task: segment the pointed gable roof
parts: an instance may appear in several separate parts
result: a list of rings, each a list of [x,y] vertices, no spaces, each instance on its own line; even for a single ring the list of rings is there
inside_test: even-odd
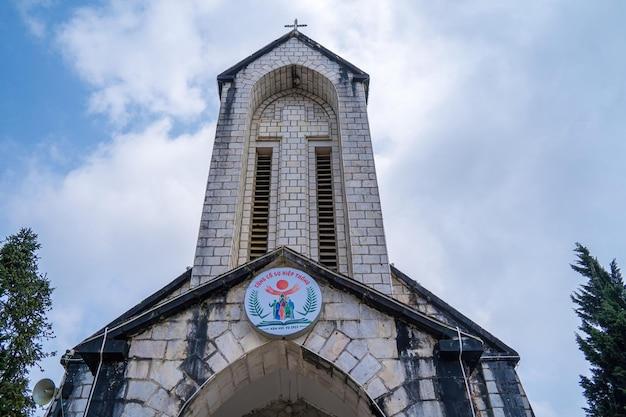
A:
[[[312,49],[317,51],[331,60],[350,71],[354,76],[354,80],[364,82],[366,87],[367,92],[369,89],[369,75],[365,72],[333,52],[329,50],[317,42],[303,34],[298,30],[294,29],[260,49],[223,72],[217,76],[219,90],[221,93],[223,82],[232,82],[238,72],[260,57],[264,55],[293,38],[297,39]]]
[[[465,329],[477,335],[489,345],[494,347],[503,353],[500,356],[505,356],[519,359],[519,354],[512,348],[450,305],[443,300],[395,267],[394,265],[390,265],[391,271],[393,276],[398,279],[409,288],[435,307],[454,322]]]
[[[455,339],[458,335],[456,328],[415,310],[393,298],[348,277],[331,270],[287,247],[281,247],[255,260],[251,261],[198,286],[177,295],[172,294],[173,289],[181,286],[187,274],[182,275],[171,284],[149,297],[140,304],[107,325],[107,347],[111,342],[111,348],[118,354],[125,355],[115,343],[120,342],[161,320],[180,312],[193,305],[201,302],[212,295],[220,293],[250,278],[262,269],[282,262],[298,267],[333,287],[351,294],[369,306],[391,316],[409,323],[439,339]],[[75,347],[75,353],[89,355],[100,350],[104,331],[99,331]],[[480,346],[483,342],[480,337],[461,330],[462,335]]]
[[[105,346],[101,346],[105,331],[102,329],[80,343],[74,350],[91,367],[96,365],[101,349],[103,349],[103,357],[113,360],[120,360],[128,354],[127,339],[155,323],[180,312],[214,295],[219,294],[255,275],[265,268],[283,264],[293,265],[324,281],[330,286],[354,296],[365,304],[390,316],[410,324],[443,341],[447,341],[443,346],[455,347],[458,331],[473,347],[477,360],[483,351],[484,344],[496,349],[487,355],[516,362],[520,359],[517,352],[439,298],[393,266],[391,274],[452,319],[453,324],[445,323],[419,311],[391,297],[337,272],[333,271],[287,247],[281,247],[255,260],[251,261],[196,287],[184,290],[191,276],[190,271],[185,272],[169,284],[120,316],[107,325],[107,340]]]

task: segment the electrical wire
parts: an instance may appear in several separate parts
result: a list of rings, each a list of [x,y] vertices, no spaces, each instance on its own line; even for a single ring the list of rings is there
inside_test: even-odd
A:
[[[97,383],[103,360],[103,353],[106,341],[108,331],[108,327],[105,327],[103,335],[103,338],[100,351],[98,367],[91,387],[88,399],[83,417],[87,417],[94,390]]]
[[[459,361],[467,393],[473,417],[477,417],[474,409],[474,405],[472,400],[472,396],[470,387],[463,363],[462,357],[463,349],[463,345],[460,328],[457,326],[456,328],[458,336],[459,346]]]

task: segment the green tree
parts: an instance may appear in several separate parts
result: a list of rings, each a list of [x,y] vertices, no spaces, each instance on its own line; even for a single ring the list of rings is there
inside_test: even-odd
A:
[[[576,335],[577,342],[587,361],[591,364],[590,377],[580,376],[580,383],[587,399],[588,407],[584,409],[589,417],[626,417],[626,288],[620,271],[614,259],[611,263],[609,271],[605,270],[583,245],[576,244],[577,263],[571,267],[587,279],[572,296],[572,300],[577,306],[575,310],[581,321],[579,329],[581,333]]]
[[[51,326],[46,316],[51,307],[51,295],[52,289],[45,275],[39,273],[37,252],[40,247],[36,234],[29,229],[21,229],[17,234],[7,237],[0,249],[0,417],[22,417],[32,415],[35,407],[28,388],[28,370],[42,359],[52,354],[44,352],[42,341],[53,337]]]

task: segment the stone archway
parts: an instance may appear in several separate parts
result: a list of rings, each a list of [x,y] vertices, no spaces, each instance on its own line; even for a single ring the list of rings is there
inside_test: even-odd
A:
[[[291,64],[267,71],[251,84],[245,84],[250,92],[247,137],[244,145],[242,166],[244,198],[239,201],[233,255],[238,266],[260,254],[251,255],[251,248],[262,246],[266,252],[285,245],[315,260],[320,260],[320,254],[332,254],[330,265],[343,274],[351,274],[351,251],[349,235],[346,231],[348,224],[339,128],[337,91],[332,81],[321,73],[304,65]],[[333,227],[331,236],[323,242],[334,242],[334,248],[320,251],[316,181],[316,161],[320,153],[328,155],[332,169],[332,202],[334,221],[330,222]],[[261,230],[253,230],[253,208],[257,161],[259,155],[263,155],[267,167],[271,167],[269,199],[270,211],[266,218],[257,219]],[[288,224],[278,220],[287,218],[294,223]],[[265,236],[255,242],[254,236]]]
[[[336,88],[332,81],[325,75],[310,67],[304,64],[293,63],[272,69],[255,79],[250,88],[249,114],[252,115],[261,103],[271,96],[280,92],[296,88],[300,89],[318,97],[322,100],[330,105],[335,113],[339,113],[339,101]]]
[[[182,407],[178,417],[233,417],[238,416],[259,417],[278,410],[287,416],[294,415],[295,410],[305,410],[305,416],[361,417],[384,417],[385,415],[359,384],[333,365],[307,349],[292,342],[281,340],[277,340],[266,344],[247,354],[206,381]]]

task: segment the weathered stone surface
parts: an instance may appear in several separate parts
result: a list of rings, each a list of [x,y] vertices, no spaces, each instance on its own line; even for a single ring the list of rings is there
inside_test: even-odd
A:
[[[72,401],[69,408],[70,412],[79,413],[79,412],[83,412],[86,408],[87,403],[87,399],[79,398],[81,399],[76,399]]]
[[[239,320],[241,317],[241,307],[237,304],[217,304],[211,306],[209,317],[209,321],[213,322],[220,321],[224,321]]]
[[[233,324],[231,329],[233,334],[237,339],[241,339],[249,333],[253,331],[254,331],[251,327],[249,323],[246,321],[240,321]]]
[[[397,345],[395,339],[390,339],[376,338],[374,339],[367,339],[368,349],[375,357],[380,358],[395,358],[398,356],[397,351]]]
[[[138,379],[147,379],[149,371],[151,362],[147,360],[130,360],[127,367],[126,374],[127,378]]]
[[[417,363],[418,365],[418,376],[420,379],[429,378],[433,378],[436,374],[434,365],[432,359],[419,359]]]
[[[326,338],[330,337],[333,332],[335,328],[334,323],[326,321],[321,321],[317,323],[316,324],[313,330],[313,331],[319,335],[324,338]]]
[[[490,393],[489,396],[489,401],[491,406],[495,408],[500,408],[504,407],[504,404],[501,397],[499,393]]]
[[[504,410],[503,408],[494,408],[490,411],[492,411],[494,417],[507,417],[507,415]]]
[[[341,353],[341,354],[335,362],[336,365],[342,370],[347,373],[358,363],[358,359],[349,353],[345,351]]]
[[[227,321],[210,321],[207,327],[207,336],[212,339],[213,339],[225,332],[228,328],[229,322]]]
[[[382,360],[382,369],[379,374],[379,376],[385,384],[389,390],[392,390],[404,382],[406,378],[404,365],[398,360],[392,359],[387,360]]]
[[[246,287],[242,285],[240,285],[235,287],[229,291],[226,300],[226,302],[230,304],[242,303],[244,298],[245,290],[246,292]]]
[[[204,348],[204,357],[206,360],[209,356],[213,355],[213,353],[217,351],[217,348],[213,342],[210,342],[206,344]]]
[[[419,381],[419,398],[422,400],[435,400],[437,399],[435,394],[434,381],[431,379],[423,379]]]
[[[372,399],[376,399],[384,394],[388,391],[383,383],[380,378],[375,377],[368,383],[366,387],[366,391]]]
[[[355,380],[361,384],[364,384],[372,378],[382,367],[380,363],[371,355],[368,353],[350,373]]]
[[[326,341],[324,338],[314,333],[311,333],[307,338],[305,343],[305,347],[314,352],[319,352],[319,351],[323,346]]]
[[[152,395],[148,401],[147,405],[166,414],[171,416],[175,415],[177,407],[176,401],[174,401],[166,391],[162,389],[160,389]]]
[[[352,339],[356,339],[360,337],[359,324],[358,320],[342,320],[337,323],[337,329],[345,334]]]
[[[483,377],[485,381],[494,381],[495,379],[493,372],[490,370],[488,365],[483,363],[481,369],[482,369]]]
[[[388,338],[393,336],[395,332],[395,326],[393,320],[382,320],[366,319],[362,319],[359,323],[359,329],[361,337],[368,338]]]
[[[405,411],[408,416],[423,417],[444,417],[443,408],[438,401],[422,401],[414,404]]]
[[[218,349],[226,359],[227,361],[232,362],[239,358],[243,354],[243,350],[232,333],[233,332],[228,331],[222,335],[217,338],[215,342]]]
[[[267,339],[254,330],[252,330],[241,339],[241,345],[246,353],[251,351],[257,348],[263,344],[266,343]]]
[[[145,401],[158,389],[158,385],[152,381],[142,380],[138,381],[134,380],[130,380],[128,383],[126,398],[130,400],[134,400]]]
[[[325,344],[319,352],[321,356],[332,362],[336,359],[350,341],[348,337],[341,332],[335,331],[328,339]]]
[[[361,359],[368,351],[368,346],[366,341],[364,340],[353,340],[348,344],[347,348],[347,351],[354,355],[357,359]]]
[[[409,404],[409,398],[404,388],[400,387],[384,400],[385,408],[387,414],[392,416],[405,409]]]
[[[185,339],[187,335],[187,327],[185,323],[180,323],[176,321],[167,322],[154,326],[152,333],[152,340],[168,340]]]
[[[352,303],[327,303],[324,307],[324,318],[327,320],[359,320],[359,305]]]
[[[228,362],[219,352],[215,352],[211,357],[210,356],[207,362],[213,373],[216,373],[228,366]]]
[[[150,377],[166,390],[169,391],[176,386],[183,377],[182,371],[179,368],[181,364],[181,361],[160,361],[162,362],[155,363],[150,372]]]
[[[385,320],[390,319],[377,310],[365,304],[359,304],[360,312],[359,318],[362,320]]]
[[[150,408],[142,406],[141,404],[135,403],[130,403],[125,406],[124,412],[121,417],[153,417],[156,415],[156,411]]]
[[[165,359],[170,360],[181,360],[185,358],[187,352],[188,344],[187,340],[173,340],[167,342],[167,345],[165,355]]]
[[[137,340],[132,342],[130,347],[129,354],[130,357],[147,358],[161,358],[164,356],[167,342],[165,341]]]
[[[215,344],[220,352],[225,357],[227,361],[232,362],[236,360],[243,354],[243,350],[233,335],[232,332],[228,331],[216,339],[215,340]]]

